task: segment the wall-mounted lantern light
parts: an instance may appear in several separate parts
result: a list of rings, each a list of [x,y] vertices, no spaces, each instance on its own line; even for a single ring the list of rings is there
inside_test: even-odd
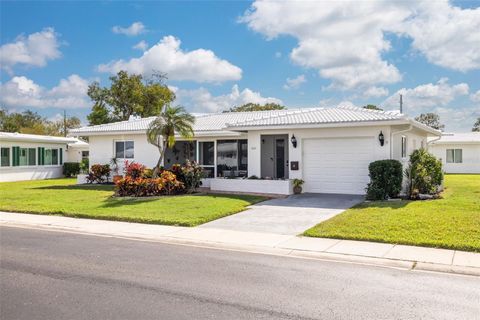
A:
[[[384,146],[385,139],[384,138],[383,132],[381,131],[378,137],[379,141],[381,146]]]
[[[294,148],[298,147],[297,146],[297,140],[295,136],[293,135],[292,134],[291,141],[291,142]]]

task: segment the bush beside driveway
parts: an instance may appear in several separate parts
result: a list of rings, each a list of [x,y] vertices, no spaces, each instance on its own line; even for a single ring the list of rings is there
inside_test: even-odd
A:
[[[0,183],[0,211],[20,212],[42,214],[53,214],[74,217],[123,221],[182,226],[194,226],[226,216],[243,210],[250,205],[266,199],[265,197],[248,195],[202,194],[171,196],[164,196],[152,198],[113,198],[113,185],[76,185],[74,179],[52,179],[29,181]]]
[[[445,190],[442,195],[443,199],[424,201],[386,201],[364,202],[304,232],[306,236],[381,242],[434,247],[480,252],[480,175],[445,175]]]

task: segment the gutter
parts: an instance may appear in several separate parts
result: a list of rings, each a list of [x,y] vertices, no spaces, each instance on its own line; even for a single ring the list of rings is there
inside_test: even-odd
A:
[[[412,130],[413,129],[413,125],[411,123],[408,128],[408,129],[403,130],[399,131],[393,132],[390,133],[390,159],[392,159],[393,153],[393,139],[394,135],[395,135],[408,132]]]

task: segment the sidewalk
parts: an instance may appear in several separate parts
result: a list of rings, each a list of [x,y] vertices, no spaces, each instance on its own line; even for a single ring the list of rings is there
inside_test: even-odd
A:
[[[304,237],[266,233],[232,231],[210,228],[192,228],[121,222],[100,220],[82,219],[64,217],[0,212],[0,225],[6,226],[35,228],[133,239],[178,244],[190,245],[286,256],[351,262],[356,263],[399,268],[409,270],[419,270],[445,272],[480,276],[480,254],[471,252],[379,243],[359,241]]]

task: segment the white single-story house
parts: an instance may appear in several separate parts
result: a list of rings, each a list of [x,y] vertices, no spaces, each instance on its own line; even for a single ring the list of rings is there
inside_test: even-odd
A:
[[[467,133],[446,133],[442,134],[441,138],[433,140],[429,143],[429,151],[442,161],[444,171],[447,173],[480,173],[480,132],[471,132]]]
[[[322,193],[363,194],[368,181],[368,165],[373,161],[383,159],[396,159],[406,163],[411,152],[418,148],[425,147],[429,138],[439,137],[442,133],[396,112],[388,112],[349,107],[332,108],[313,108],[250,112],[224,113],[197,115],[194,127],[195,138],[191,141],[178,141],[173,149],[167,150],[164,167],[190,159],[195,160],[204,168],[207,176],[203,185],[214,190],[286,194],[292,193],[291,180],[296,178],[305,180],[303,192]],[[108,164],[113,156],[118,159],[138,162],[150,167],[155,165],[159,156],[157,148],[147,142],[146,131],[153,117],[72,129],[70,135],[79,137],[88,135],[90,147],[90,164]],[[248,179],[230,179],[235,177]]]
[[[0,171],[0,182],[30,180],[63,177],[63,163],[68,161],[73,162],[78,162],[76,155],[78,148],[85,148],[84,142],[72,137],[60,137],[4,132],[0,132],[0,150],[1,154]],[[70,146],[79,144],[75,147],[70,150]]]

